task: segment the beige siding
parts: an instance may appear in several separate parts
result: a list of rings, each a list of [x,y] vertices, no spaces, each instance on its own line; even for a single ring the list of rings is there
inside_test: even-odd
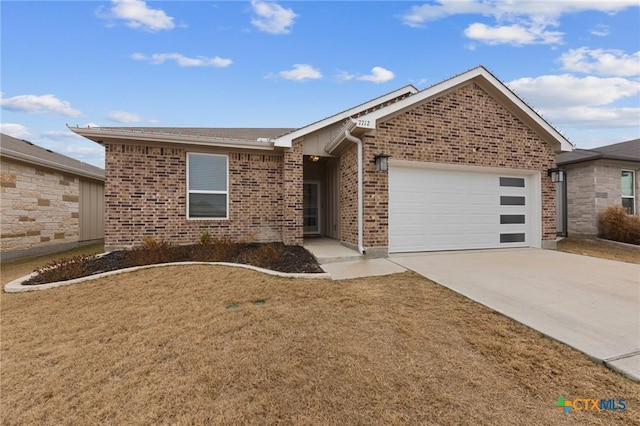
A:
[[[87,180],[80,180],[79,208],[80,224],[79,241],[86,241],[100,239],[104,239],[104,186],[102,182]]]

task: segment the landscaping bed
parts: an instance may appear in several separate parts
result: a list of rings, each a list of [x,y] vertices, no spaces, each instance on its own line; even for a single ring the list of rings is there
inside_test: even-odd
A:
[[[128,250],[115,251],[101,256],[92,255],[86,256],[81,255],[55,260],[36,270],[36,275],[23,283],[25,285],[36,285],[68,280],[131,267],[167,263],[195,261],[196,262],[224,262],[245,264],[286,273],[320,273],[324,272],[311,254],[301,246],[288,246],[281,243],[235,243],[224,239],[189,245],[175,245],[165,242],[157,242],[152,239],[146,239],[141,246]]]

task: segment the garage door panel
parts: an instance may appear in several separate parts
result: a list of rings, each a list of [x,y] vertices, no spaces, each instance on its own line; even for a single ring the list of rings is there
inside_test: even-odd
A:
[[[512,247],[529,245],[530,224],[529,209],[531,190],[527,177],[473,172],[391,166],[389,172],[389,252],[399,252]],[[500,219],[507,214],[508,219]]]

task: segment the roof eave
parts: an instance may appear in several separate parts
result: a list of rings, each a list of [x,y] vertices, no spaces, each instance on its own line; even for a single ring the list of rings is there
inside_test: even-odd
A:
[[[570,165],[579,163],[583,163],[593,161],[603,160],[618,161],[640,164],[640,159],[628,157],[621,156],[607,155],[601,154],[599,155],[590,157],[557,162],[558,166]]]
[[[44,167],[93,179],[102,181],[106,180],[104,174],[94,173],[76,168],[51,161],[15,151],[4,148],[0,152],[2,156],[16,160],[40,165]]]
[[[77,134],[104,146],[104,140],[132,140],[144,142],[175,144],[229,148],[235,148],[272,151],[274,148],[274,142],[262,142],[233,139],[224,139],[202,136],[180,135],[137,132],[130,132],[110,130],[99,128],[77,128],[69,127],[70,130]]]

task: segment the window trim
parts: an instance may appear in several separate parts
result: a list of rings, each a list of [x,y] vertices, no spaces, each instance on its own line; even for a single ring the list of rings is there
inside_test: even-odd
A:
[[[632,201],[631,206],[632,204],[632,210],[631,214],[634,215],[637,213],[636,204],[636,174],[634,170],[621,169],[621,180],[620,184],[621,196],[621,206],[623,199],[631,199]],[[631,184],[632,196],[625,196],[622,192],[622,174],[623,172],[631,173]]]
[[[224,154],[216,154],[196,152],[186,152],[186,220],[214,220],[218,221],[223,220],[229,220],[229,175],[230,177],[229,168],[229,156]],[[190,174],[189,165],[189,156],[199,156],[222,157],[225,159],[226,175],[226,187],[224,191],[214,190],[190,190],[189,185],[189,172]],[[226,213],[225,217],[190,217],[190,197],[191,193],[196,194],[224,194],[226,197]]]

